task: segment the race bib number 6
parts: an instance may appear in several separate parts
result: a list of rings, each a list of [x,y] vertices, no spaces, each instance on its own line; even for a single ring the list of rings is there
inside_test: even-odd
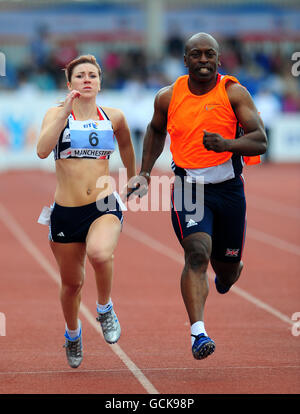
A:
[[[96,147],[98,145],[99,141],[99,140],[98,136],[96,132],[91,132],[89,135],[89,142],[91,146]]]

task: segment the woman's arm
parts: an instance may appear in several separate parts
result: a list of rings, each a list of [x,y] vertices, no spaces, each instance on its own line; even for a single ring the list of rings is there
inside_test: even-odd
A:
[[[40,134],[37,145],[37,154],[41,159],[47,158],[55,146],[59,138],[61,132],[65,126],[68,117],[72,110],[72,104],[75,98],[77,98],[81,95],[78,91],[74,90],[68,94],[65,101],[63,105],[58,107],[50,108],[47,112],[43,120]]]
[[[136,164],[135,155],[130,133],[129,127],[125,117],[122,111],[115,109],[110,108],[110,110],[104,109],[109,113],[109,117],[111,120],[116,138],[118,143],[119,150],[121,159],[127,171],[127,177],[128,181],[136,175]]]

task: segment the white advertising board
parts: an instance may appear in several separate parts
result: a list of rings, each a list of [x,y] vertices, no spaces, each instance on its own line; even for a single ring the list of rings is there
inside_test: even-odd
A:
[[[300,114],[282,114],[279,118],[275,120],[271,131],[270,144],[269,155],[270,153],[270,160],[276,162],[300,162]]]

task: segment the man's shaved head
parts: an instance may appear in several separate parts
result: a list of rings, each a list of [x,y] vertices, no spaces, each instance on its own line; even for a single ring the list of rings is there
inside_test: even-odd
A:
[[[195,84],[204,83],[208,84],[209,82],[212,84],[217,80],[218,66],[220,66],[220,60],[219,45],[215,38],[207,33],[201,32],[195,34],[186,41],[184,56],[184,65],[188,68],[189,78],[189,82],[194,81]]]
[[[201,32],[196,34],[195,34],[187,40],[186,44],[185,45],[185,54],[193,47],[197,44],[201,42],[202,43],[206,42],[207,43],[219,54],[219,45],[215,38],[209,34],[207,33]]]

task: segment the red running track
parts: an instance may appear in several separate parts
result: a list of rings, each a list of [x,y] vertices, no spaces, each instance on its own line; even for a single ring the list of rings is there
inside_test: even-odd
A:
[[[179,283],[183,260],[181,249],[172,230],[169,212],[126,212],[123,230],[115,256],[115,272],[112,298],[122,326],[122,334],[119,343],[111,346],[105,343],[95,322],[95,284],[91,268],[88,263],[83,291],[81,317],[83,325],[84,357],[82,365],[76,370],[68,368],[63,347],[64,323],[58,297],[59,279],[56,264],[48,246],[47,228],[36,223],[42,207],[51,204],[55,185],[53,173],[37,171],[19,171],[5,172],[0,175],[1,200],[0,207],[1,274],[0,283],[0,317],[5,318],[5,325],[0,332],[0,394],[279,394],[298,394],[300,387],[300,326],[291,318],[300,308],[299,266],[300,262],[300,165],[264,165],[256,167],[248,167],[245,172],[248,207],[248,230],[244,255],[244,272],[236,285],[227,295],[220,295],[215,291],[212,274],[210,280],[210,293],[207,301],[205,317],[206,329],[216,343],[216,352],[205,360],[197,361],[192,358],[188,320],[181,297]]]

